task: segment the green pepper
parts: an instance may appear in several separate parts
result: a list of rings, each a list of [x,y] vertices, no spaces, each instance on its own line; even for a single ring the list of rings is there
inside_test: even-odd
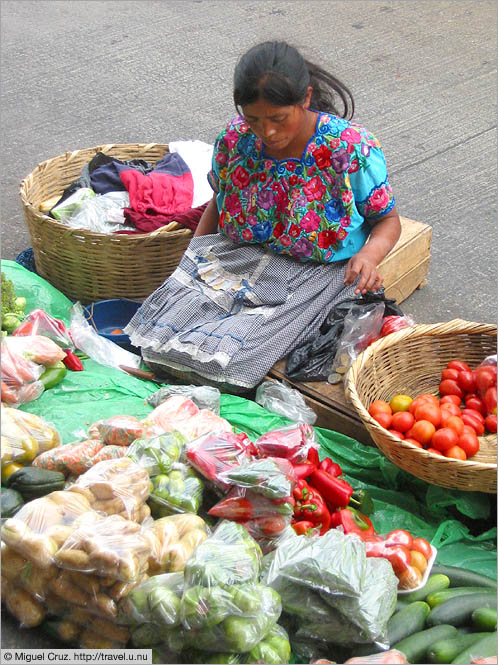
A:
[[[251,650],[261,639],[267,628],[268,619],[263,615],[259,615],[255,617],[239,616],[230,616],[223,621],[220,627],[224,630],[226,649],[237,652],[243,652]]]
[[[264,640],[263,640],[252,649],[245,656],[245,663],[256,663],[275,664],[277,665],[288,662],[288,660],[282,660],[280,653]]]
[[[58,361],[52,365],[46,366],[45,370],[39,379],[43,383],[45,390],[51,389],[56,386],[63,380],[67,373],[67,369],[62,361]]]
[[[241,585],[233,585],[230,589],[232,596],[233,602],[243,614],[250,615],[256,613],[261,603],[260,595],[258,592],[260,585],[243,584]]]
[[[291,647],[288,639],[282,635],[278,634],[275,628],[281,628],[278,626],[274,626],[270,632],[265,638],[264,643],[267,644],[275,650],[279,655],[280,660],[276,662],[283,663],[288,663],[290,659],[291,655]]]

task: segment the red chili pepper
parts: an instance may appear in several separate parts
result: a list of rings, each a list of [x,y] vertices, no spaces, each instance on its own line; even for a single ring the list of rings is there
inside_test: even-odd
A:
[[[305,463],[293,465],[293,470],[294,474],[297,479],[304,479],[310,476],[317,468],[314,464],[307,462]]]
[[[320,492],[311,486],[304,480],[299,480],[294,491],[294,496],[296,499],[296,505],[294,509],[294,515],[298,520],[302,518],[311,521],[316,526],[320,526],[320,536],[330,528],[330,513]]]
[[[314,465],[317,469],[320,463],[319,455],[317,449],[313,447],[310,447],[307,457],[307,462]]]
[[[66,356],[63,360],[64,365],[71,371],[82,371],[84,368],[81,360],[73,351],[69,349],[65,349]]]
[[[329,504],[338,508],[347,506],[353,493],[353,489],[351,485],[342,479],[335,477],[321,469],[317,469],[310,477],[310,484],[318,490]]]
[[[210,480],[215,480],[218,472],[218,469],[215,457],[206,451],[187,450],[186,456],[192,463],[200,473]]]
[[[293,523],[292,526],[297,535],[309,535],[315,527],[313,522],[305,520],[301,520]]]
[[[333,462],[331,458],[324,458],[318,466],[319,469],[325,471],[334,477],[338,477],[342,475],[342,469],[339,464]]]
[[[350,507],[346,507],[331,514],[331,526],[335,527],[342,526],[345,534],[353,533],[357,535],[362,539],[376,534],[372,523],[370,519],[355,509]]]
[[[219,502],[208,511],[209,515],[227,519],[247,521],[254,517],[254,508],[251,501],[244,497],[230,497]]]

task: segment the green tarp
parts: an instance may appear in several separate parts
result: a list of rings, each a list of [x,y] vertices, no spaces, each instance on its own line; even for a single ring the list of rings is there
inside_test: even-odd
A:
[[[321,428],[315,428],[320,441],[322,457],[328,455],[341,465],[347,480],[356,488],[368,488],[376,504],[372,520],[377,531],[382,533],[398,527],[428,539],[438,550],[437,560],[440,564],[459,566],[496,578],[497,568],[495,509],[496,496],[482,493],[451,490],[430,485],[399,469],[375,448],[366,446],[337,432]],[[152,410],[145,399],[159,388],[155,383],[139,380],[120,371],[102,366],[91,360],[84,360],[84,372],[70,372],[59,386],[44,393],[39,399],[23,406],[24,410],[40,415],[57,428],[65,444],[83,438],[88,426],[97,420],[112,415],[128,414],[141,418]],[[14,283],[18,294],[27,298],[28,310],[40,306],[55,316],[68,322],[72,302],[42,278],[11,261],[2,261],[2,270]],[[223,394],[221,400],[221,415],[240,431],[245,431],[253,440],[264,432],[289,423],[287,419],[273,414],[252,401],[238,396]]]

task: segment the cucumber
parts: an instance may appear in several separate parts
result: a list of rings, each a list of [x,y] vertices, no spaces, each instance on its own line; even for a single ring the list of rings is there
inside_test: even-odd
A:
[[[495,609],[482,607],[477,609],[472,612],[471,619],[473,627],[477,630],[482,631],[490,631],[488,632],[496,631],[497,627],[497,610]]]
[[[463,651],[483,638],[488,636],[488,633],[472,633],[465,635],[458,635],[456,638],[439,640],[430,647],[427,653],[428,659],[430,663],[446,664],[449,663]]]
[[[431,574],[428,579],[424,587],[408,594],[403,594],[401,597],[402,602],[407,602],[409,603],[417,601],[425,601],[428,595],[435,592],[444,590],[449,587],[450,583],[449,577],[443,574]]]
[[[465,586],[463,587],[455,587],[432,593],[426,598],[426,602],[430,605],[431,608],[435,607],[443,602],[452,598],[458,596],[480,593],[483,591],[483,587],[475,587]]]
[[[497,589],[497,584],[496,580],[484,575],[458,567],[446,566],[437,564],[432,566],[432,574],[442,574],[447,576],[450,580],[449,587],[472,586],[479,586]]]
[[[450,639],[457,636],[457,631],[455,627],[450,625],[438,625],[413,634],[397,643],[393,644],[391,648],[401,651],[405,656],[409,663],[426,663],[428,651],[434,643],[443,639]]]
[[[492,657],[497,655],[497,632],[495,631],[472,645],[455,657],[451,662],[453,664],[464,665],[470,663],[471,659],[476,660],[479,658],[485,658]]]
[[[427,626],[433,626],[441,624],[450,624],[454,626],[460,626],[470,623],[472,614],[476,609],[483,608],[497,608],[497,600],[496,593],[490,591],[454,597],[438,605],[431,610],[426,619]]]
[[[387,624],[387,642],[391,645],[398,642],[414,633],[419,632],[424,628],[425,620],[430,611],[429,605],[422,601],[417,601],[408,605],[392,615]]]
[[[21,509],[24,504],[24,499],[20,493],[13,489],[8,489],[1,487],[1,498],[0,502],[1,512],[1,517],[6,518],[12,517],[17,512]]]

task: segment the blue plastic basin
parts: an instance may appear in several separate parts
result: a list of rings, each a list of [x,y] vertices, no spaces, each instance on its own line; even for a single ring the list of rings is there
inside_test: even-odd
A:
[[[142,303],[126,299],[109,299],[93,303],[83,308],[85,317],[92,327],[102,336],[124,348],[139,354],[140,352],[138,348],[131,345],[129,336],[125,334],[112,334],[113,330],[119,329],[123,330],[141,305]]]

